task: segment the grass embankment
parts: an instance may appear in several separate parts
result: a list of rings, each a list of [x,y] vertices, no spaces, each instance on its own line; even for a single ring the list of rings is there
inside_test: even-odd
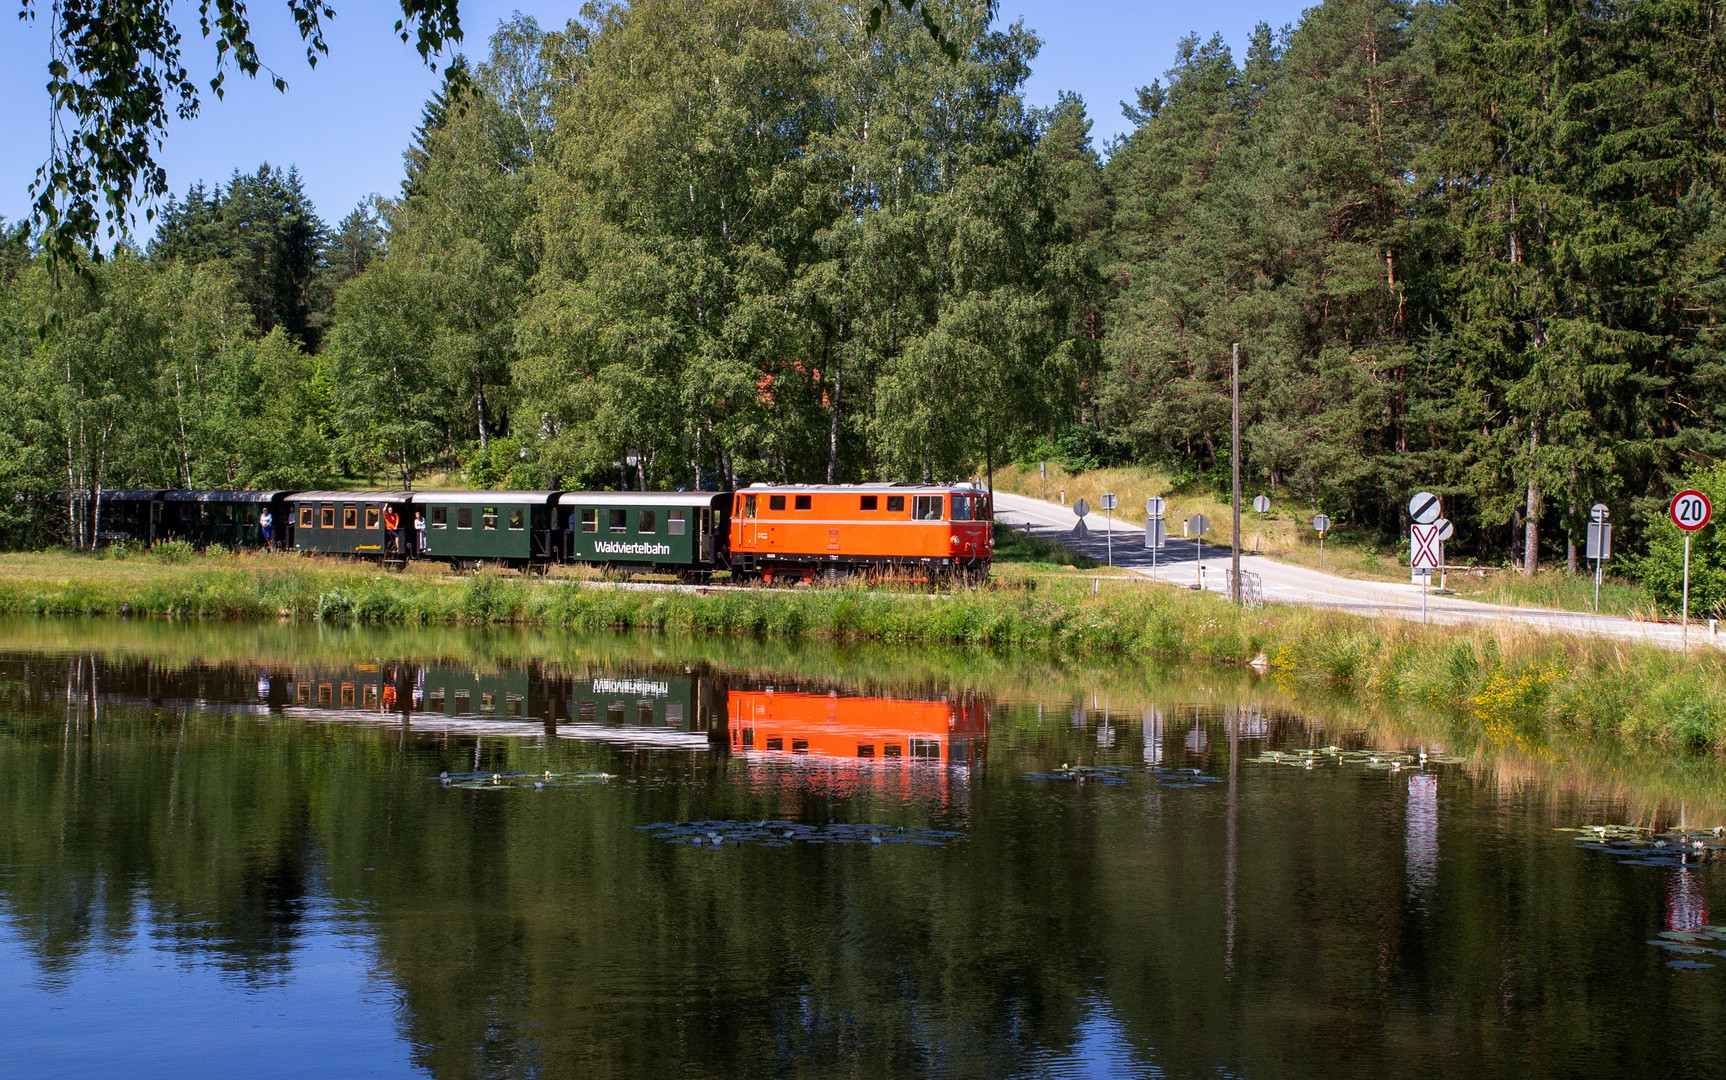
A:
[[[1280,606],[1241,612],[1216,596],[1147,583],[1118,584],[1093,593],[1090,577],[928,594],[853,587],[719,591],[707,594],[611,589],[580,582],[542,582],[485,574],[460,579],[375,573],[323,561],[279,556],[209,557],[176,566],[43,555],[0,557],[0,615],[134,615],[295,620],[386,625],[512,625],[941,645],[1015,647],[1071,657],[1107,656],[1246,664],[1262,657],[1273,677],[1289,689],[1350,691],[1377,700],[1442,709],[1495,738],[1537,739],[1545,733],[1622,738],[1634,744],[1726,752],[1726,657],[1712,648],[1684,656],[1645,645],[1541,633],[1518,627],[1440,627]]]
[[[1051,462],[1046,483],[1035,470],[1008,466],[995,472],[997,489],[1057,501],[1064,496],[1069,507],[1082,497],[1095,508],[1103,491],[1115,493],[1120,501],[1115,517],[1143,525],[1145,500],[1151,496],[1165,497],[1167,528],[1170,536],[1181,537],[1181,523],[1196,513],[1204,513],[1212,524],[1205,541],[1222,545],[1230,543],[1231,511],[1228,501],[1204,490],[1178,488],[1166,474],[1139,467],[1088,470],[1074,475]],[[1592,568],[1573,576],[1550,564],[1532,581],[1508,567],[1485,567],[1447,575],[1446,586],[1461,596],[1489,603],[1580,611],[1593,610]],[[1273,496],[1273,505],[1260,524],[1259,515],[1243,505],[1242,536],[1244,547],[1280,561],[1316,569],[1320,566],[1318,536],[1309,523],[1315,511]],[[1345,578],[1409,582],[1405,545],[1382,548],[1375,533],[1338,523],[1327,536],[1324,547],[1323,571]],[[1607,575],[1600,592],[1601,613],[1653,619],[1656,607],[1647,591],[1632,581]],[[1243,493],[1243,503],[1262,492],[1248,488]],[[1449,552],[1448,557],[1462,562],[1461,553]]]

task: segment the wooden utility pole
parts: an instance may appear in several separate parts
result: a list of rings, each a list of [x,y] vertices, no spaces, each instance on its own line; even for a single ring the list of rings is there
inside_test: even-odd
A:
[[[1240,346],[1236,342],[1232,347],[1232,451],[1231,455],[1233,536],[1231,592],[1232,600],[1239,606],[1242,596],[1241,565],[1241,492],[1240,463],[1241,448],[1240,433]]]

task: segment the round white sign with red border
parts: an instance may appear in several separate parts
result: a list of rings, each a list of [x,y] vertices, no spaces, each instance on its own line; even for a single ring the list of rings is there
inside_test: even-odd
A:
[[[1670,503],[1669,514],[1675,525],[1686,531],[1694,531],[1700,529],[1710,522],[1712,511],[1711,503],[1703,493],[1692,489],[1687,489],[1677,494]]]

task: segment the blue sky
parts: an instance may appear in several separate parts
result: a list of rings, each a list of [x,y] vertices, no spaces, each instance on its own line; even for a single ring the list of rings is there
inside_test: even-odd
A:
[[[331,0],[339,15],[326,30],[331,53],[310,71],[283,3],[265,0],[250,6],[260,55],[291,84],[284,96],[265,83],[230,74],[225,101],[206,100],[201,117],[175,124],[161,157],[174,192],[183,192],[194,180],[223,181],[237,168],[250,171],[263,161],[282,166],[297,165],[319,213],[332,224],[370,193],[396,194],[402,174],[401,156],[437,79],[391,31],[400,8],[382,0]],[[1026,92],[1032,105],[1050,105],[1062,89],[1081,93],[1088,105],[1098,143],[1128,127],[1117,105],[1169,67],[1176,41],[1187,32],[1221,33],[1239,56],[1256,21],[1278,26],[1297,20],[1303,5],[1285,0],[1216,0],[1210,3],[1001,0],[1000,16],[1006,22],[1022,18],[1045,42]],[[47,152],[46,66],[49,40],[45,21],[29,25],[9,18],[0,33],[0,217],[14,222],[28,214],[27,187]],[[560,26],[579,10],[579,2],[462,0],[467,53],[483,56],[490,31],[515,9],[533,15],[544,26]],[[213,66],[213,47],[196,32],[194,4],[181,0],[189,70],[207,80]]]

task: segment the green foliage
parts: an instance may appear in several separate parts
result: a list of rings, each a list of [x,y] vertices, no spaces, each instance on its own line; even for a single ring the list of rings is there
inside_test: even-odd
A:
[[[1716,508],[1714,522],[1691,535],[1689,557],[1689,611],[1692,617],[1726,618],[1726,536],[1719,518],[1722,498],[1726,498],[1726,463],[1685,473],[1682,485],[1702,491]],[[1632,561],[1633,574],[1648,589],[1661,609],[1675,615],[1680,612],[1683,599],[1685,548],[1684,532],[1673,523],[1665,506],[1649,510],[1644,526],[1647,539],[1646,553]]]

